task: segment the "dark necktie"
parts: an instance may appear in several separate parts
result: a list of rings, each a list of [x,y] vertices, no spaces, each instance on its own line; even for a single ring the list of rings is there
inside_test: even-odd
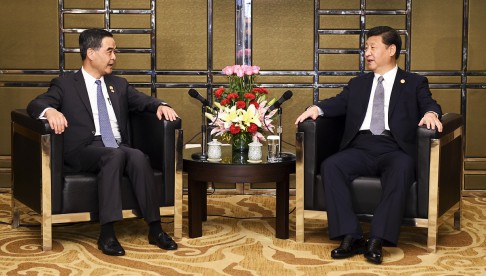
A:
[[[107,109],[105,100],[102,92],[101,83],[100,79],[95,81],[97,85],[97,101],[99,121],[101,137],[105,147],[117,148],[118,146],[113,134],[110,123]]]
[[[373,101],[372,114],[370,130],[374,135],[378,135],[382,134],[385,129],[384,98],[384,88],[382,83],[384,79],[382,75],[378,79],[378,81],[375,92]]]

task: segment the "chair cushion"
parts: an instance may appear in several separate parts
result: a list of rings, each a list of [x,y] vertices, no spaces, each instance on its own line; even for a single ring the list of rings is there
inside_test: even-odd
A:
[[[352,187],[352,194],[353,206],[356,214],[373,214],[381,198],[381,184],[379,178],[371,177],[358,177],[351,183]],[[414,182],[410,188],[405,211],[405,218],[414,218],[419,217],[418,214],[417,182]],[[315,190],[317,195],[320,195],[319,198],[314,197],[314,202],[317,208],[306,208],[306,209],[326,211],[324,191],[324,187],[322,183],[321,175],[316,175],[316,185]]]
[[[62,206],[60,214],[69,213],[91,212],[96,214],[98,211],[98,190],[96,182],[96,175],[91,173],[69,173],[64,176],[64,183],[62,191]],[[124,176],[122,180],[122,203],[123,209],[138,209],[138,204],[133,192],[128,178]],[[163,173],[157,170],[154,170],[155,183],[163,183]],[[159,189],[155,192],[159,195],[160,206],[165,206],[163,203],[163,197],[160,184],[155,186]]]

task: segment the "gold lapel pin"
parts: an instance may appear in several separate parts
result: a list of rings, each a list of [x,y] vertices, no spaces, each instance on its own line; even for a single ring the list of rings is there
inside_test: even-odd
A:
[[[406,80],[402,79],[401,78],[400,83],[404,84],[406,82],[404,81]]]
[[[113,86],[110,85],[109,88],[112,93],[114,93],[115,92]]]

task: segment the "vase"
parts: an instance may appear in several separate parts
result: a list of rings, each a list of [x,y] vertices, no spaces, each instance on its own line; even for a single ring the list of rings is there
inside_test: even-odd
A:
[[[249,148],[249,143],[253,142],[252,141],[252,134],[247,132],[239,132],[241,133],[234,134],[232,137],[232,150],[235,152],[248,152]]]

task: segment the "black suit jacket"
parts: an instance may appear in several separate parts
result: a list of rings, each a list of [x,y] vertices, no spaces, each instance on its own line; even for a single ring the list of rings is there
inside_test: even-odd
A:
[[[30,102],[27,108],[28,113],[34,118],[38,118],[43,110],[49,107],[54,108],[63,113],[68,122],[68,126],[64,133],[64,161],[67,166],[76,171],[79,167],[79,150],[92,143],[95,133],[95,126],[85,82],[81,70],[75,73],[70,73],[57,78],[53,79],[47,92],[40,95]],[[116,116],[122,140],[125,144],[130,144],[128,124],[128,116],[130,111],[151,111],[155,112],[162,101],[138,91],[129,84],[126,79],[110,75],[105,75],[104,80],[107,86],[107,90]]]
[[[441,108],[433,98],[428,86],[428,79],[417,74],[406,72],[398,68],[390,99],[388,115],[388,123],[393,136],[402,150],[411,156],[416,160],[417,152],[416,137],[417,127],[419,122],[426,112],[431,111],[436,112],[440,117],[442,114]],[[371,93],[372,84],[375,73],[371,72],[351,79],[342,92],[334,97],[318,102],[316,105],[322,109],[325,117],[329,117],[346,116],[344,134],[340,145],[341,149],[346,148],[356,135],[360,128],[364,120]]]

